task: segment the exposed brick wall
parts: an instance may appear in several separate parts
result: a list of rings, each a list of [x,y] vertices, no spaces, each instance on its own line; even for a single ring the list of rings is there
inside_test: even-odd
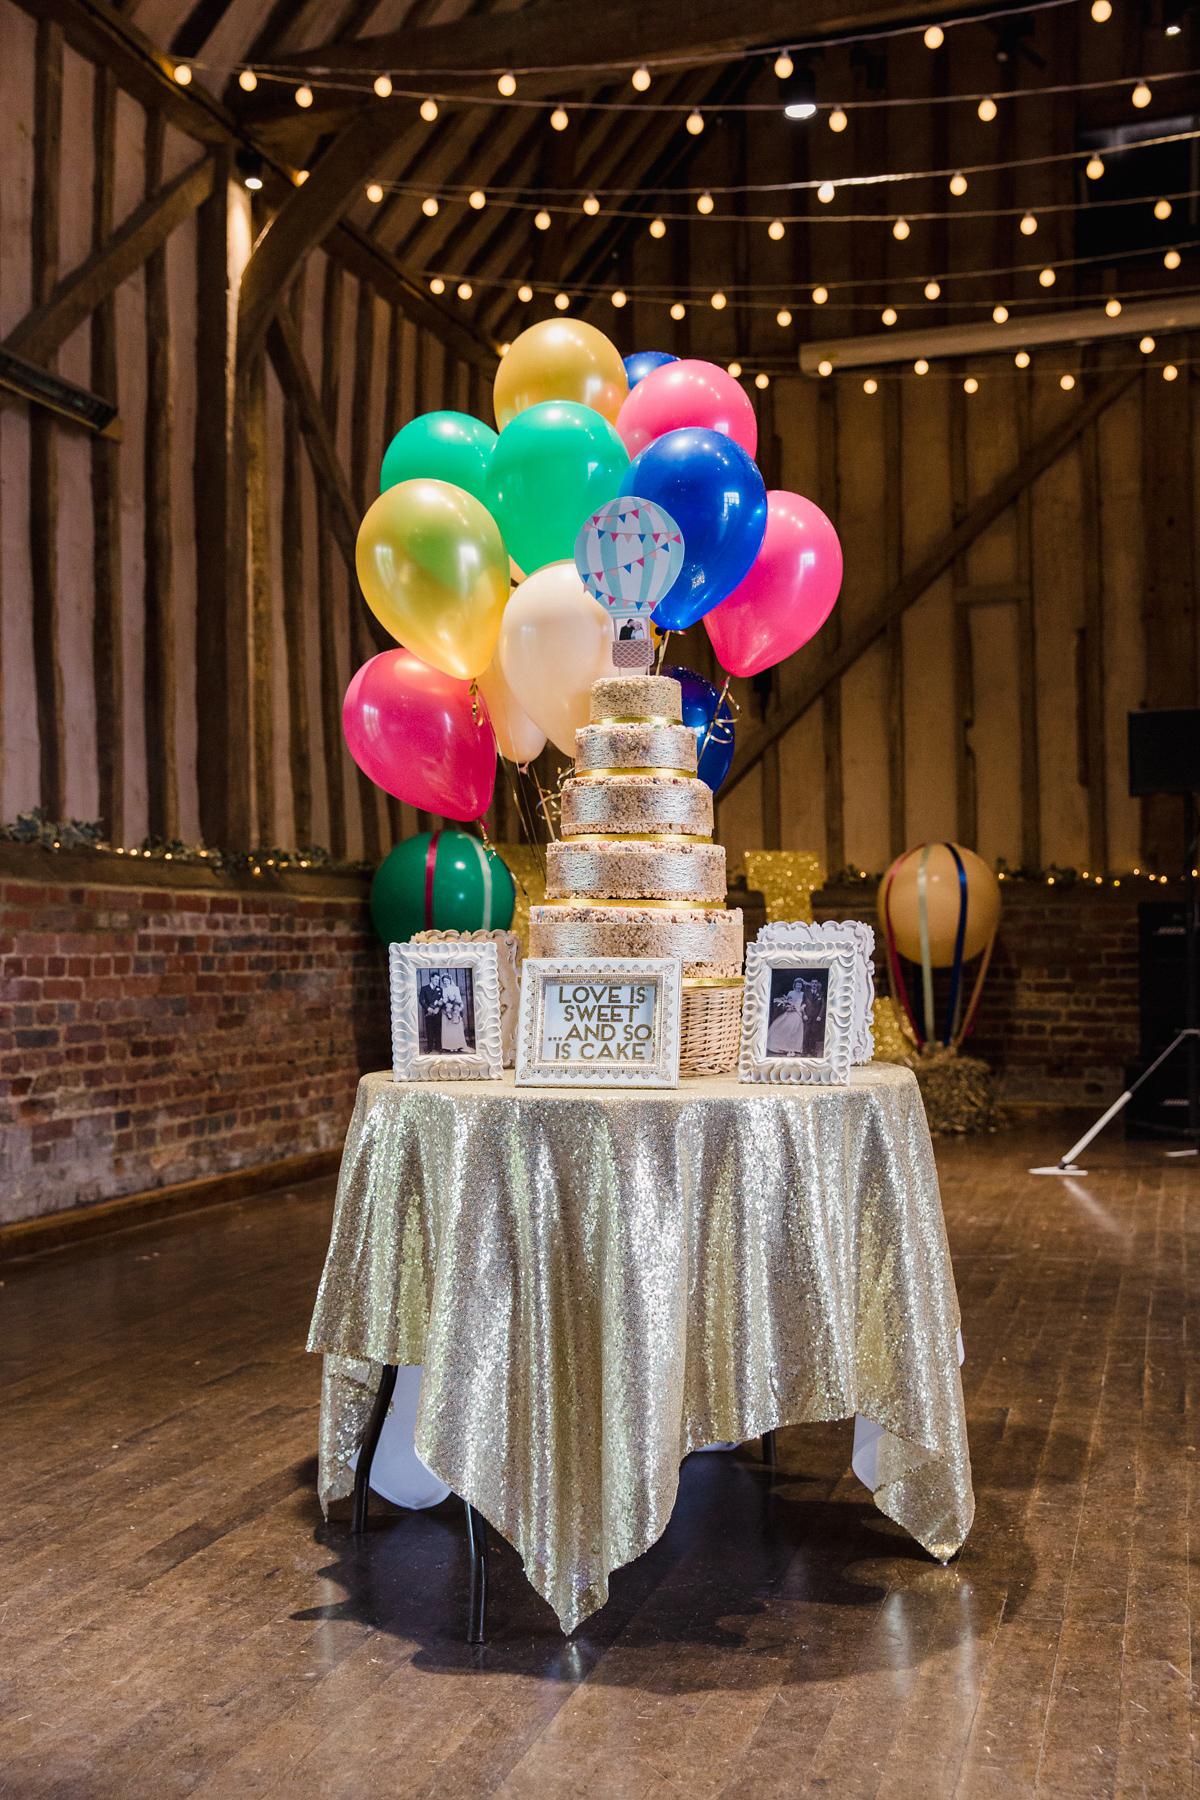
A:
[[[5,1222],[337,1145],[345,1131],[359,1074],[389,1062],[385,962],[365,908],[365,884],[328,881],[329,896],[213,885],[207,891],[154,885],[147,870],[144,886],[0,877],[0,1221]],[[45,852],[29,854],[54,869]]]
[[[1113,1100],[1123,1087],[1123,1065],[1137,1057],[1139,1047],[1137,901],[1163,897],[1146,883],[1130,880],[1118,887],[1059,886],[1019,882],[1004,884],[1002,919],[974,1030],[963,1049],[986,1060],[996,1072],[999,1096],[1009,1100],[1089,1104]],[[871,889],[822,890],[813,900],[816,919],[862,917],[877,930],[877,965],[883,961]],[[904,964],[911,1005],[919,1008],[920,972]],[[939,975],[935,989],[939,1022],[945,1019],[947,977]],[[887,992],[886,973],[877,966],[879,991]]]

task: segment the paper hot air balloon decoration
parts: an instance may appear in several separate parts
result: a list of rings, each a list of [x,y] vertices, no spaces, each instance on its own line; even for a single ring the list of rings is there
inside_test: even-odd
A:
[[[684,536],[673,518],[660,506],[631,495],[614,499],[586,520],[576,539],[575,565],[588,593],[608,608],[614,627],[613,662],[618,667],[649,667],[653,658],[653,634],[650,615],[676,579],[684,563]]]

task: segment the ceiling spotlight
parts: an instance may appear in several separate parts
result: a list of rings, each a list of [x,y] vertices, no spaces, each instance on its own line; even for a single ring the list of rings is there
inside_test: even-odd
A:
[[[835,188],[833,182],[825,181],[817,188],[817,199],[824,204],[828,204],[832,202],[835,196]]]
[[[818,363],[817,370],[818,374],[823,377],[827,377],[833,373],[833,363],[827,359],[823,359]]]
[[[174,67],[173,74],[176,83],[181,86],[188,86],[192,80],[192,69],[185,63],[180,63]]]
[[[436,295],[441,295],[445,290],[445,281],[440,277],[436,276],[431,279],[429,284],[431,292]]]
[[[964,391],[968,394],[973,394],[978,391],[979,384],[976,378],[972,376],[968,376],[964,381],[963,385]]]
[[[1111,0],[1094,0],[1091,9],[1092,20],[1098,23],[1105,23],[1111,18],[1112,12]]]
[[[786,80],[791,77],[794,67],[790,54],[785,50],[778,55],[774,64],[774,72],[779,79]]]
[[[1134,88],[1131,95],[1132,104],[1137,108],[1142,109],[1149,105],[1152,97],[1151,90],[1144,80],[1138,83]]]
[[[816,286],[812,292],[812,299],[815,305],[822,305],[826,303],[828,299],[828,290],[823,286]]]
[[[936,281],[931,280],[925,284],[924,291],[925,298],[932,301],[940,298],[940,284]]]
[[[714,203],[710,194],[706,190],[697,198],[697,210],[703,215],[712,214]]]
[[[263,183],[261,175],[252,173],[245,176],[244,184],[248,191],[256,192],[262,189]]]
[[[719,291],[712,294],[710,303],[714,311],[722,311],[726,306],[727,302],[725,294]]]
[[[368,185],[366,189],[366,196],[368,200],[374,204],[380,203],[383,199],[384,191],[381,185],[377,182],[373,182]]]
[[[1056,279],[1056,273],[1054,269],[1048,267],[1042,269],[1038,277],[1040,285],[1046,288],[1052,287],[1055,283]]]
[[[393,88],[392,80],[387,74],[382,74],[374,79],[373,88],[377,97],[386,98],[391,95]]]
[[[927,359],[921,358],[914,363],[914,372],[918,375],[923,375],[927,373],[929,369],[929,364]]]
[[[1139,348],[1142,353],[1147,355],[1152,354],[1155,348],[1155,341],[1152,336],[1146,335],[1140,341]]]
[[[647,90],[651,84],[651,77],[646,65],[641,65],[633,73],[631,77],[632,84],[636,91],[643,92]]]
[[[977,110],[977,115],[983,122],[988,123],[994,120],[997,114],[997,109],[994,99],[986,95],[979,103]]]
[[[777,325],[783,328],[789,327],[792,323],[792,313],[786,308],[780,310],[776,316]]]
[[[875,394],[878,390],[878,384],[875,378],[869,377],[863,382],[863,390],[866,394],[871,395]]]
[[[532,287],[526,283],[520,286],[517,291],[519,300],[523,303],[527,304],[533,299],[533,292]]]
[[[313,92],[308,86],[302,85],[295,90],[294,98],[297,105],[303,109],[309,108],[313,103]]]
[[[740,377],[742,370],[741,364],[735,360],[731,362],[727,365],[727,372],[731,377],[736,378]]]
[[[1109,299],[1105,305],[1105,312],[1108,317],[1113,318],[1119,317],[1122,311],[1122,303],[1114,297]]]
[[[1167,251],[1164,257],[1164,266],[1169,270],[1175,270],[1180,266],[1181,260],[1180,254],[1175,248]]]
[[[701,134],[705,127],[705,122],[702,114],[693,109],[686,119],[686,129],[690,135],[697,136]]]
[[[951,194],[959,198],[967,191],[968,183],[966,177],[960,172],[956,172],[952,177],[949,185]]]
[[[1168,364],[1164,366],[1162,373],[1165,381],[1174,381],[1178,375],[1178,370],[1176,366],[1172,364]]]
[[[1171,203],[1165,199],[1159,199],[1154,206],[1154,215],[1157,220],[1164,221],[1170,217],[1172,212]]]
[[[555,308],[560,311],[564,311],[568,309],[570,304],[570,298],[568,294],[564,292],[560,292],[555,296],[554,303]]]
[[[1019,230],[1024,235],[1029,236],[1035,233],[1039,227],[1035,216],[1028,212],[1020,219]]]
[[[651,223],[649,229],[651,236],[657,239],[661,239],[665,234],[666,229],[665,222],[660,218],[655,218]]]
[[[768,227],[768,235],[771,240],[778,241],[784,237],[785,233],[785,228],[781,219],[774,219]]]
[[[257,77],[253,70],[245,69],[240,74],[238,78],[239,86],[243,91],[249,93],[255,91],[258,84]]]
[[[815,77],[811,69],[801,68],[794,71],[785,88],[784,97],[784,113],[787,118],[795,120],[806,120],[816,113],[816,92]]]
[[[436,197],[428,196],[423,200],[421,209],[424,215],[430,218],[434,217],[438,214],[439,208],[439,203]]]
[[[682,320],[685,316],[685,306],[679,301],[673,303],[670,309],[670,317],[677,322]]]
[[[1182,26],[1177,21],[1173,21],[1165,26],[1165,35],[1170,36],[1175,36],[1181,34]]]
[[[992,317],[993,321],[998,324],[1002,324],[1006,322],[1009,316],[1008,310],[1003,304],[999,304],[993,308]]]
[[[611,297],[611,303],[614,308],[621,309],[627,304],[627,296],[623,290],[618,289],[614,291]]]
[[[427,97],[421,104],[419,111],[422,119],[426,122],[432,122],[436,120],[439,114],[437,102],[431,97]]]
[[[535,214],[534,223],[536,228],[541,231],[545,231],[550,228],[551,220],[550,214],[545,209],[541,209]]]
[[[585,198],[582,204],[584,212],[589,216],[594,216],[598,214],[600,210],[600,203],[597,197],[593,194],[589,193]]]
[[[1075,376],[1069,373],[1065,373],[1060,378],[1059,384],[1061,389],[1065,391],[1069,391],[1073,389],[1075,385]]]
[[[486,195],[482,189],[474,189],[468,197],[468,203],[471,208],[475,210],[482,210],[486,204]]]
[[[1028,367],[1030,363],[1030,358],[1028,352],[1021,350],[1015,354],[1014,360],[1016,367],[1020,369],[1024,369]]]
[[[1103,177],[1105,170],[1105,164],[1099,156],[1093,154],[1085,166],[1085,174],[1091,180],[1097,180]]]
[[[931,24],[924,32],[923,40],[926,47],[931,50],[935,50],[941,47],[944,41],[944,31],[938,24]]]
[[[472,297],[473,291],[472,285],[468,282],[464,281],[459,284],[456,291],[459,299],[464,301],[468,300]]]
[[[848,118],[844,110],[839,106],[832,111],[828,121],[830,129],[836,133],[841,133],[847,128]]]
[[[556,132],[562,132],[567,128],[569,121],[568,115],[563,107],[557,106],[550,115],[550,125]]]
[[[770,378],[765,372],[760,372],[755,377],[755,385],[757,389],[764,390],[769,386]]]
[[[898,316],[896,310],[890,306],[883,310],[881,317],[882,323],[887,327],[891,327],[896,324]]]
[[[498,77],[497,87],[500,94],[505,97],[511,97],[515,94],[517,84],[514,76],[511,72],[507,72]]]
[[[894,238],[902,241],[908,238],[910,234],[910,228],[907,220],[903,218],[899,218],[893,224],[892,231]]]

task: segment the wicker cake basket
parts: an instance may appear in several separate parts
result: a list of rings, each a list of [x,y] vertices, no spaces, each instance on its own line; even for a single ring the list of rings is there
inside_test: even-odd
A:
[[[683,980],[682,988],[680,1072],[694,1074],[716,1074],[728,1072],[736,1067],[739,1058],[744,978],[739,977]]]

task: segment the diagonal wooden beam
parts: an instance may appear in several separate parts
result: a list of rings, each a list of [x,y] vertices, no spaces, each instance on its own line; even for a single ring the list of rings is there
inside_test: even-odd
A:
[[[266,348],[286,399],[293,403],[315,477],[328,497],[331,528],[344,561],[353,592],[360,595],[356,571],[355,550],[359,519],[354,497],[313,382],[290,307],[284,305],[271,321],[266,334]],[[370,635],[379,650],[394,648],[394,642],[367,608]]]
[[[481,369],[490,381],[495,376],[499,354],[492,341],[476,333],[464,322],[453,319],[431,301],[426,291],[415,282],[393,256],[350,222],[345,220],[328,236],[323,247],[343,264],[348,273],[373,285],[382,297],[400,306],[411,322],[433,334],[455,357]]]
[[[98,306],[163,245],[170,234],[210,196],[214,179],[214,161],[206,155],[141,204],[107,240],[80,265],[58,283],[44,304],[34,307],[14,328],[4,342],[4,348],[34,362],[44,362]]]
[[[779,714],[769,723],[746,735],[737,748],[723,799],[829,686],[849,670],[894,620],[900,617],[1040,475],[1064,453],[1086,429],[1140,377],[1141,369],[1133,366],[1116,372],[1061,421],[1044,433],[967,513],[936,543],[917,566],[891,589],[864,620],[845,629],[840,641],[804,677],[798,687],[784,696]]]

